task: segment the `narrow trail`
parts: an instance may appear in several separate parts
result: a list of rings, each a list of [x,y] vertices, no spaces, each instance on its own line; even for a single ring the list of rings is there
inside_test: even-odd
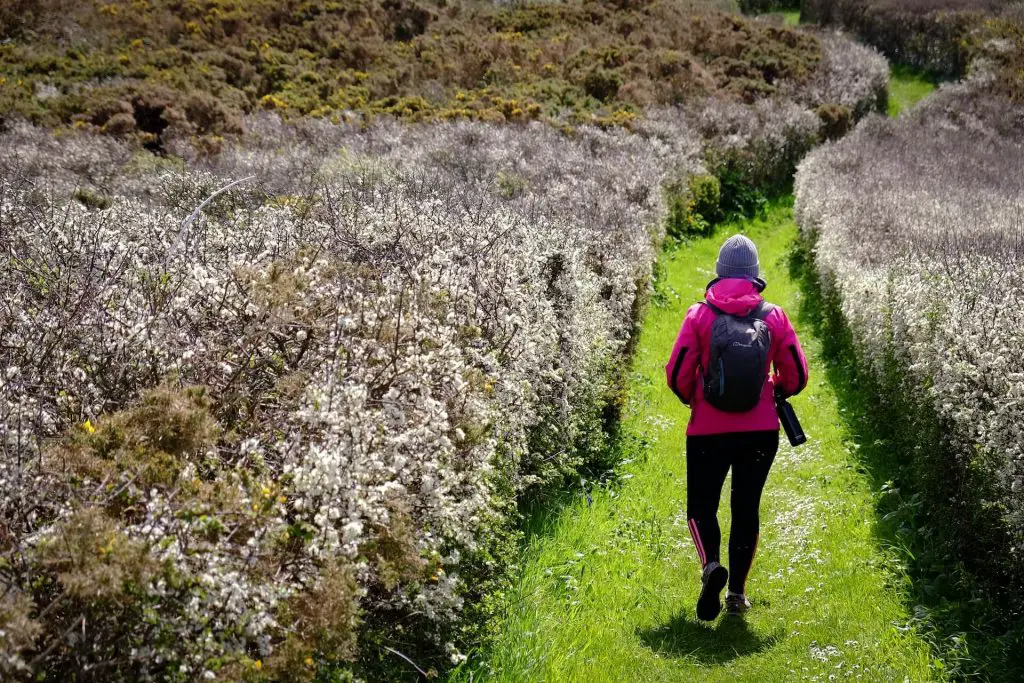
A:
[[[595,492],[591,502],[581,497],[552,515],[530,541],[504,616],[482,661],[456,675],[462,680],[553,681],[922,681],[940,678],[924,641],[908,625],[911,617],[900,599],[902,578],[892,569],[891,557],[873,534],[874,508],[868,478],[856,465],[857,439],[843,427],[837,395],[825,376],[820,343],[801,311],[802,292],[790,273],[788,256],[798,238],[789,203],[772,205],[766,219],[722,226],[712,235],[663,254],[656,297],[647,310],[629,381],[629,402],[623,424],[626,446],[633,460],[623,467],[625,480],[620,486]],[[684,431],[689,412],[664,385],[663,367],[687,306],[701,298],[721,240],[741,230],[758,244],[769,300],[786,308],[807,350],[813,375],[807,390],[793,401],[812,441],[797,450],[783,444],[764,493],[760,552],[747,586],[754,608],[746,619],[722,618],[709,626],[695,620],[694,605],[699,588],[699,567],[685,521]],[[727,491],[719,517],[727,540],[729,519]]]

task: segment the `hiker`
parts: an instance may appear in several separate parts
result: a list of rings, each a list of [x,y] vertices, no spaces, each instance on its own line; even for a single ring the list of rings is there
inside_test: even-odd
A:
[[[697,603],[697,618],[711,622],[721,610],[720,592],[729,582],[725,601],[728,614],[742,615],[751,608],[744,586],[757,549],[759,537],[759,508],[762,491],[779,445],[779,424],[774,395],[789,397],[805,388],[808,376],[807,361],[793,328],[782,309],[766,302],[761,294],[767,285],[760,275],[756,245],[744,235],[735,235],[723,242],[716,265],[717,278],[707,285],[704,301],[689,307],[666,369],[668,385],[684,404],[692,408],[686,433],[687,521],[703,569],[701,593]],[[732,470],[731,510],[732,522],[729,543],[729,570],[719,562],[721,534],[717,514],[721,492],[730,466]]]

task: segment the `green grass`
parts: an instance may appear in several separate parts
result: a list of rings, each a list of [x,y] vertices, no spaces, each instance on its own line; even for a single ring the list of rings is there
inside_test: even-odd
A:
[[[655,298],[647,310],[630,377],[628,406],[623,425],[625,451],[633,459],[624,466],[622,484],[593,492],[592,501],[581,496],[533,523],[533,532],[491,643],[452,676],[455,680],[552,681],[770,681],[815,680],[924,681],[942,678],[926,644],[908,624],[910,618],[902,601],[906,585],[892,554],[875,539],[874,499],[866,474],[857,466],[857,441],[845,428],[835,392],[824,373],[820,342],[798,318],[802,294],[786,267],[797,236],[790,201],[771,206],[766,219],[723,226],[713,236],[689,242],[662,255]],[[692,612],[699,587],[699,567],[685,521],[684,431],[689,412],[665,386],[663,369],[686,307],[702,297],[721,239],[741,229],[758,243],[770,300],[789,310],[810,358],[813,378],[807,390],[793,402],[812,441],[799,449],[782,446],[762,502],[762,547],[747,587],[755,607],[747,619],[722,619],[710,626],[697,622]],[[719,515],[727,539],[729,513],[726,503]]]
[[[933,92],[937,86],[934,80],[907,66],[895,65],[891,68],[890,74],[888,114],[893,117],[899,116],[902,112],[911,108],[919,101]]]

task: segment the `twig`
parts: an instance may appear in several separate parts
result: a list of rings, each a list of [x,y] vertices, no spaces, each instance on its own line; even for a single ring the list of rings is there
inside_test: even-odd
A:
[[[38,671],[40,665],[52,651],[64,641],[74,630],[80,626],[84,629],[86,621],[85,616],[81,616],[73,621],[70,627],[63,632],[60,636],[52,640],[46,648],[28,663],[28,667],[34,671]]]
[[[253,175],[234,181],[217,190],[203,201],[181,224],[181,231],[178,242],[175,248],[175,253],[187,241],[189,229],[191,225],[199,216],[204,208],[215,198],[241,184],[254,179],[256,175]]]
[[[384,645],[383,648],[396,655],[400,657],[411,665],[424,677],[428,677],[427,673],[424,671],[417,665],[408,657],[402,653],[388,646]]]

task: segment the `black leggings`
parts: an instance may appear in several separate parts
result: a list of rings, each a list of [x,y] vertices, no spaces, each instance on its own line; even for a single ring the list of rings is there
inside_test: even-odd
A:
[[[761,495],[779,445],[779,431],[758,431],[687,437],[686,453],[687,469],[687,514],[689,527],[702,565],[720,560],[721,534],[717,514],[721,493],[729,467],[733,470],[731,497],[732,522],[729,543],[729,590],[735,593],[745,593],[745,581],[753,563],[759,537],[759,510]]]

